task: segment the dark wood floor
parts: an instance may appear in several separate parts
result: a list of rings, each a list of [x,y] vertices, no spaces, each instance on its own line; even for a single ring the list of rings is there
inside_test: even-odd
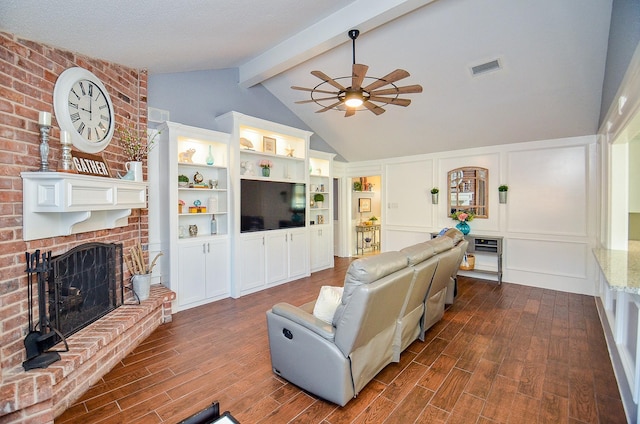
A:
[[[459,297],[440,322],[429,331],[426,342],[415,342],[402,354],[400,363],[387,366],[357,397],[342,408],[318,399],[277,377],[271,371],[266,326],[265,311],[279,301],[301,304],[314,299],[321,285],[341,285],[349,260],[337,259],[335,269],[318,272],[307,278],[237,299],[228,299],[175,314],[172,322],[162,326],[60,417],[55,423],[175,423],[217,400],[243,424],[266,423],[568,423],[622,423],[626,421],[593,297],[546,290],[505,283],[501,287],[492,282],[461,277]]]

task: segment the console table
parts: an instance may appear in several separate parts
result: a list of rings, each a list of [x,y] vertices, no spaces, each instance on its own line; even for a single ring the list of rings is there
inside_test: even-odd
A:
[[[381,225],[377,224],[375,225],[356,225],[356,254],[364,254],[365,246],[365,242],[366,234],[371,234],[371,240],[369,245],[371,249],[375,251],[380,249],[380,231]]]
[[[493,255],[497,256],[497,271],[490,270],[474,269],[469,271],[473,272],[495,274],[498,278],[498,284],[502,284],[502,254],[503,236],[494,236],[474,235],[470,234],[465,236],[465,239],[469,241],[469,244],[467,249],[467,253],[477,253]]]
[[[496,256],[497,262],[497,267],[496,271],[479,269],[467,270],[470,272],[484,273],[497,275],[499,286],[502,282],[502,274],[503,276],[502,266],[503,236],[490,236],[473,234],[469,234],[464,236],[469,243],[467,249],[467,253],[477,254],[476,253],[492,255]],[[433,238],[437,237],[439,233],[431,233],[431,237]]]

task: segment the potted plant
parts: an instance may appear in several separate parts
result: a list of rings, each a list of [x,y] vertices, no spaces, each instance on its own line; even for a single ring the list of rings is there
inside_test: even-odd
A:
[[[501,185],[498,187],[499,195],[499,203],[504,204],[508,203],[507,202],[507,198],[508,186],[506,185]]]
[[[117,135],[119,139],[119,143],[123,150],[124,155],[128,160],[125,164],[125,168],[127,173],[122,179],[128,179],[136,181],[143,181],[142,168],[142,162],[148,155],[154,146],[155,138],[162,132],[157,132],[151,137],[148,136],[146,130],[144,130],[144,136],[140,135],[140,131],[134,129],[133,125],[129,125],[128,127],[120,128],[116,130]]]
[[[439,189],[436,187],[435,187],[431,189],[432,200],[432,204],[438,204],[438,199]]]
[[[321,208],[323,207],[324,195],[320,193],[316,193],[313,198],[315,203],[316,207]]]
[[[182,174],[178,176],[178,183],[179,187],[184,187],[188,186],[189,180],[189,179],[186,175],[182,175]]]
[[[132,288],[135,296],[141,301],[145,300],[149,297],[151,277],[152,270],[155,266],[158,258],[164,254],[161,252],[156,255],[150,265],[148,267],[145,263],[142,247],[140,243],[137,244],[129,249],[129,255],[125,255],[125,259],[131,275]]]

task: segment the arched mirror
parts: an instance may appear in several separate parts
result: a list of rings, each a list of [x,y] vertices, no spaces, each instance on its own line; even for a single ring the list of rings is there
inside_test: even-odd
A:
[[[448,171],[448,178],[449,183],[448,192],[448,197],[450,204],[450,214],[460,210],[474,213],[476,218],[488,218],[488,196],[487,192],[488,176],[488,169],[477,167],[463,167]]]

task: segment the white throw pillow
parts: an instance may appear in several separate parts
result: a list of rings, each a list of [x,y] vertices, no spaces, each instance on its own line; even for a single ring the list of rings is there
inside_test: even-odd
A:
[[[343,287],[327,286],[322,286],[317,300],[314,307],[313,314],[315,317],[330,324],[332,323],[333,317],[337,308],[340,304],[343,292]]]

